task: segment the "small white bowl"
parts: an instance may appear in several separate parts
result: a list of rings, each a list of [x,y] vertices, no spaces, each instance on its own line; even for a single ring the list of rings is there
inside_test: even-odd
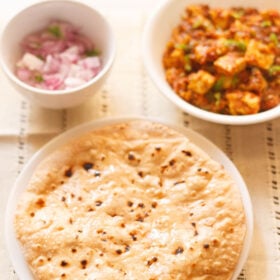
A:
[[[275,9],[280,10],[280,1],[271,0],[267,0],[264,2],[260,0],[230,0],[226,1],[212,0],[205,1],[197,0],[163,0],[160,4],[152,13],[145,26],[143,37],[143,57],[146,68],[151,78],[162,94],[181,109],[185,112],[198,118],[208,121],[216,123],[234,125],[243,125],[259,123],[273,119],[280,116],[280,105],[267,111],[252,115],[236,116],[219,114],[207,111],[194,106],[180,98],[173,90],[167,82],[165,78],[165,72],[162,63],[162,58],[166,45],[170,38],[172,30],[179,24],[183,11],[188,5],[195,4],[201,4],[205,3],[211,7],[221,7],[225,8],[243,6],[255,7],[261,9]]]
[[[0,52],[2,68],[14,87],[24,96],[30,100],[43,107],[55,109],[66,108],[76,106],[84,102],[98,90],[104,81],[112,66],[115,55],[115,38],[111,26],[102,14],[94,8],[77,1],[67,0],[59,0],[55,1],[42,1],[29,6],[15,14],[4,27],[1,39]],[[19,80],[15,74],[15,67],[22,54],[20,44],[24,37],[29,34],[44,28],[49,24],[50,20],[57,20],[66,21],[80,28],[82,33],[90,39],[91,39],[97,49],[101,50],[102,69],[96,76],[86,83],[73,89],[61,90],[54,91],[35,88]]]

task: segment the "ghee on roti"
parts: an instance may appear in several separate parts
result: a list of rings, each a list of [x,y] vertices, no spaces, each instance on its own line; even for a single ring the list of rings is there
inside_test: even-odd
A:
[[[34,172],[26,189],[19,200],[14,223],[17,237],[22,247],[23,253],[35,279],[46,280],[54,279],[123,280],[222,280],[231,279],[239,259],[246,232],[245,214],[239,188],[220,163],[216,162],[184,135],[164,125],[154,122],[139,120],[103,126],[76,138],[56,150],[41,162]]]

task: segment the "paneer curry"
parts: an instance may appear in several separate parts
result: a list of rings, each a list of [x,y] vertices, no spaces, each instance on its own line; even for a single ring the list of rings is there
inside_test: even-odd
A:
[[[245,115],[258,113],[276,107],[280,102],[280,13],[274,10],[261,11],[254,8],[245,8],[237,7],[228,9],[216,8],[211,8],[207,5],[194,5],[186,7],[179,24],[173,31],[170,39],[166,46],[163,56],[163,64],[167,81],[175,92],[186,101],[205,110],[217,113],[232,115]]]

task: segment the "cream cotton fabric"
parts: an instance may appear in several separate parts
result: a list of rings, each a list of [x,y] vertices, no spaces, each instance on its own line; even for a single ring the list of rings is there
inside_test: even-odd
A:
[[[72,109],[54,111],[40,108],[31,104],[20,96],[5,77],[0,70],[0,183],[0,278],[4,280],[18,279],[12,268],[5,245],[4,230],[4,220],[6,203],[10,192],[17,177],[32,155],[51,139],[62,132],[82,123],[105,117],[136,115],[150,116],[185,126],[200,133],[218,146],[236,165],[248,186],[249,192],[252,200],[255,220],[253,240],[248,260],[238,280],[275,280],[280,279],[280,119],[256,125],[244,126],[231,126],[208,123],[185,114],[160,95],[148,76],[141,57],[141,38],[143,29],[149,10],[148,1],[132,0],[104,0],[95,2],[100,5],[101,10],[109,19],[115,31],[117,42],[117,56],[111,73],[106,83],[98,93],[87,103]],[[32,2],[26,0],[19,3],[14,0],[4,8],[4,1],[0,10],[0,21],[2,25],[8,15],[12,14],[15,4],[19,8]],[[121,4],[128,4],[121,10]],[[154,1],[154,5],[159,1]]]

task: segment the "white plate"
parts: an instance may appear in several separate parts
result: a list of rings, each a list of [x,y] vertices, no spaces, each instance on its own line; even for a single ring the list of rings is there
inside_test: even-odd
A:
[[[208,140],[192,130],[181,127],[155,119],[139,117],[127,117],[123,118],[105,119],[84,124],[68,131],[53,139],[35,154],[34,155],[18,177],[12,190],[7,204],[5,226],[6,224],[5,232],[6,242],[12,263],[20,279],[25,280],[30,280],[34,279],[24,259],[20,245],[15,236],[13,223],[15,210],[19,196],[24,190],[28,183],[32,175],[34,170],[45,157],[62,145],[74,138],[86,132],[94,130],[105,125],[113,124],[125,121],[140,119],[154,121],[168,126],[184,134],[194,143],[203,150],[215,160],[223,165],[228,172],[233,178],[239,187],[244,205],[246,217],[247,229],[244,244],[237,267],[232,279],[236,279],[240,273],[246,261],[249,252],[253,230],[253,215],[252,206],[248,191],[244,181],[236,167],[224,153]]]

